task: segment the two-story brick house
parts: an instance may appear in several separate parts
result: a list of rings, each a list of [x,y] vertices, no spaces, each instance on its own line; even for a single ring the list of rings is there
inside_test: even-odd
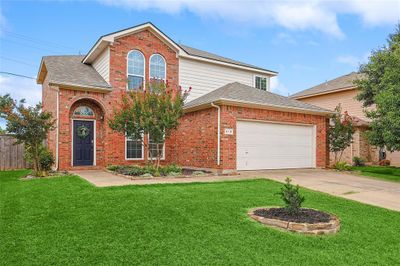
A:
[[[269,92],[269,80],[276,72],[223,57],[176,43],[152,24],[146,23],[134,27],[102,36],[85,56],[47,56],[42,59],[37,80],[43,87],[43,109],[52,112],[57,122],[57,128],[49,134],[47,142],[48,146],[55,156],[57,169],[101,168],[111,164],[126,164],[143,163],[153,152],[154,146],[149,135],[145,137],[148,149],[140,143],[110,129],[108,123],[114,108],[120,104],[122,95],[128,90],[144,90],[146,81],[152,78],[164,79],[172,86],[193,87],[185,106],[185,113],[178,128],[164,145],[163,160],[167,163],[173,162],[183,166],[214,169],[222,171],[308,167],[324,167],[327,163],[327,145],[326,140],[327,118],[331,111]]]
[[[294,99],[325,108],[327,109],[334,110],[336,106],[340,104],[343,111],[347,111],[353,118],[353,124],[355,128],[355,132],[353,136],[353,143],[343,152],[342,160],[352,164],[352,157],[360,157],[371,163],[377,163],[379,160],[379,149],[369,144],[364,132],[368,130],[370,121],[365,115],[364,109],[361,102],[356,99],[359,90],[354,84],[354,80],[362,78],[361,74],[352,71],[351,73],[344,75],[296,93],[291,96]],[[386,152],[386,158],[390,160],[392,165],[396,166],[400,166],[400,152]],[[333,153],[330,157],[333,164]]]

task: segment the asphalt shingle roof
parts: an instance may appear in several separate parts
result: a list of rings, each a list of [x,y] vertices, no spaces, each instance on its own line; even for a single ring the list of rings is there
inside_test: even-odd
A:
[[[264,71],[268,71],[273,73],[277,73],[277,72],[249,64],[238,61],[228,58],[211,53],[184,45],[180,44],[178,45],[190,55],[205,58],[219,61],[223,62],[237,65],[251,68],[258,69]]]
[[[353,81],[362,77],[362,74],[357,73],[355,72],[351,72],[351,73],[339,77],[325,82],[318,85],[305,90],[301,91],[290,96],[292,98],[296,98],[310,96],[323,93],[327,93],[336,91],[344,88],[353,87]]]
[[[220,100],[230,101],[249,104],[262,105],[271,107],[275,107],[291,109],[296,109],[306,111],[324,113],[332,113],[332,111],[299,101],[283,96],[273,93],[261,90],[237,82],[233,82],[223,86],[192,101],[186,104],[185,105],[185,109],[189,109],[219,101]]]
[[[48,78],[50,83],[60,84],[74,86],[88,87],[90,88],[111,89],[111,87],[91,65],[87,65],[82,63],[84,56],[78,55],[70,55],[66,56],[44,56],[43,61],[45,65],[48,72]]]

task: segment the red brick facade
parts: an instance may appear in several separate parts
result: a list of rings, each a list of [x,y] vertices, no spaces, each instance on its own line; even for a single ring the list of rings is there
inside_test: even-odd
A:
[[[79,118],[73,117],[73,110],[80,105],[88,105],[94,110],[96,115],[92,119],[96,121],[96,153],[95,160],[96,168],[101,168],[111,164],[125,164],[140,163],[145,161],[148,153],[145,149],[143,161],[134,160],[136,161],[125,160],[125,138],[122,134],[114,132],[108,127],[108,120],[112,115],[114,108],[118,108],[122,95],[126,92],[127,82],[127,55],[129,51],[136,49],[143,53],[145,60],[145,70],[146,80],[149,80],[149,59],[152,54],[160,54],[165,58],[167,66],[166,75],[168,81],[171,86],[178,86],[178,75],[179,63],[176,52],[149,31],[144,29],[144,31],[117,39],[110,47],[110,84],[113,88],[111,92],[100,92],[81,90],[69,87],[61,88],[55,87],[51,89],[47,81],[43,81],[43,109],[53,112],[53,116],[57,118],[57,110],[56,106],[57,98],[57,90],[59,93],[59,169],[72,169],[72,121]],[[51,151],[56,155],[56,129],[49,134],[47,143]],[[167,140],[166,147],[166,161],[169,160],[168,156],[170,149]]]
[[[171,141],[177,149],[173,157],[172,161],[185,166],[193,166],[203,168],[212,168],[227,171],[236,169],[236,122],[241,119],[244,120],[253,120],[289,123],[309,124],[316,126],[316,136],[317,140],[316,147],[316,166],[320,168],[325,168],[328,162],[327,151],[327,138],[326,133],[328,122],[325,116],[258,109],[222,105],[221,108],[221,129],[220,166],[217,165],[217,108],[211,108],[186,114],[182,119],[179,128]],[[234,135],[228,135],[223,134],[225,128],[234,128]]]
[[[176,51],[171,48],[148,30],[143,31],[116,39],[110,47],[110,61],[109,78],[112,88],[110,92],[97,92],[68,87],[51,87],[46,79],[43,83],[43,101],[44,109],[53,112],[54,117],[59,117],[58,136],[58,143],[59,169],[73,169],[72,162],[72,129],[73,119],[79,119],[79,117],[74,117],[73,112],[77,107],[83,105],[91,107],[96,115],[90,118],[96,121],[95,164],[94,168],[102,168],[111,164],[134,164],[146,162],[148,152],[144,150],[144,160],[137,160],[133,161],[125,159],[125,138],[122,134],[114,132],[109,128],[108,123],[114,109],[119,107],[122,95],[126,93],[127,81],[127,55],[129,51],[136,49],[142,52],[145,58],[145,72],[146,80],[149,80],[149,59],[152,54],[160,54],[165,58],[167,65],[167,80],[171,86],[179,86],[179,60]],[[326,135],[326,118],[321,116],[225,106],[221,106],[221,163],[217,166],[217,108],[210,108],[185,114],[179,127],[166,142],[164,162],[174,162],[183,166],[229,170],[234,170],[236,166],[236,120],[241,119],[257,119],[257,120],[312,124],[317,126],[317,167],[323,167],[327,164]],[[49,134],[48,145],[51,151],[56,155],[56,141],[57,135],[55,130]],[[234,134],[229,136],[222,135],[225,127],[234,128]],[[57,96],[59,100],[59,106],[57,111]]]

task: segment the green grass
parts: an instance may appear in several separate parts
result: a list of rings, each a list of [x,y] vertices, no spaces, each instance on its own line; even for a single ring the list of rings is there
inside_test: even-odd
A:
[[[352,170],[359,171],[361,175],[369,177],[372,177],[385,180],[392,181],[400,182],[400,168],[396,167],[386,166],[363,166],[361,167],[352,167]]]
[[[400,264],[400,213],[347,200],[308,190],[301,189],[306,198],[305,205],[337,214],[343,223],[340,233],[334,236],[313,237],[283,232],[265,227],[247,217],[246,213],[249,208],[260,206],[280,205],[280,200],[276,193],[282,185],[272,181],[262,180],[200,184],[158,185],[97,188],[76,176],[69,176],[32,180],[19,180],[27,171],[0,172],[0,206],[1,210],[0,233],[0,260],[2,265],[44,265],[53,264],[72,265],[99,264],[108,265],[112,264],[183,265],[187,264],[286,265],[361,265],[371,264],[392,265]]]

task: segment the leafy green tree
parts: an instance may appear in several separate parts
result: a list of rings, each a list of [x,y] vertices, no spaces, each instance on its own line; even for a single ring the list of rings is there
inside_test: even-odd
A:
[[[331,118],[328,132],[329,150],[335,154],[334,162],[336,163],[341,160],[342,155],[344,150],[351,145],[353,139],[353,135],[355,131],[353,127],[352,120],[351,116],[349,116],[346,111],[343,115],[342,112],[341,107],[339,104],[335,109],[335,113]]]
[[[14,135],[17,140],[15,144],[23,143],[25,146],[26,153],[31,160],[33,165],[34,175],[41,176],[45,175],[48,168],[48,166],[42,168],[41,158],[47,157],[43,153],[48,150],[43,147],[43,143],[47,136],[50,130],[54,129],[54,121],[50,112],[42,111],[42,106],[40,103],[34,106],[30,107],[25,106],[25,102],[23,99],[18,103],[11,98],[8,94],[1,96],[0,94],[0,117],[6,119],[6,128],[9,133]],[[48,164],[49,158],[44,158],[47,160],[46,164]]]
[[[114,130],[124,134],[129,138],[141,141],[143,145],[149,146],[144,140],[145,136],[150,136],[155,150],[156,165],[158,170],[162,153],[162,148],[166,138],[170,136],[172,132],[179,124],[179,118],[183,116],[183,108],[184,102],[190,90],[184,91],[180,88],[170,88],[168,84],[157,80],[152,80],[147,86],[148,89],[144,91],[131,91],[122,96],[122,105],[119,109],[115,109],[113,117],[109,122],[109,126]]]
[[[367,117],[371,119],[370,129],[366,133],[368,139],[371,144],[381,148],[385,147],[390,151],[400,151],[400,24],[398,24],[394,34],[389,35],[386,45],[372,53],[367,64],[361,65],[359,72],[363,74],[362,78],[355,81],[355,85],[359,87],[360,91],[357,97],[358,100],[362,102],[364,107],[372,107],[365,111]]]

